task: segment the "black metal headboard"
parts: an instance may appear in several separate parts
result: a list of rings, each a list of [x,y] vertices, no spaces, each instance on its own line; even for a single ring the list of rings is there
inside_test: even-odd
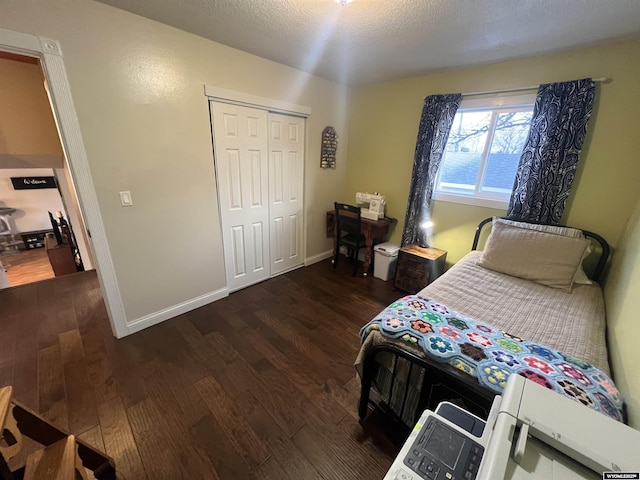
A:
[[[607,262],[610,252],[610,247],[604,238],[597,234],[583,229],[578,229],[582,231],[586,238],[594,240],[600,247],[600,256],[591,276],[591,279],[599,282]],[[485,225],[492,222],[493,218],[492,216],[481,221],[476,229],[471,250],[476,250],[478,245],[482,230]],[[509,220],[519,221],[521,220],[510,219]],[[571,229],[576,227],[567,227]],[[533,223],[531,222],[523,222],[526,223]]]

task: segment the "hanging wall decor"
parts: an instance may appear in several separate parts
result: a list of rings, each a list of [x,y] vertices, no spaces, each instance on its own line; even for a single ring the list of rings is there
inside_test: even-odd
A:
[[[321,161],[320,168],[335,168],[336,164],[337,138],[337,134],[334,128],[328,125],[322,132]]]
[[[54,188],[58,188],[54,176],[33,176],[31,177],[10,177],[13,185],[14,190],[35,189]]]

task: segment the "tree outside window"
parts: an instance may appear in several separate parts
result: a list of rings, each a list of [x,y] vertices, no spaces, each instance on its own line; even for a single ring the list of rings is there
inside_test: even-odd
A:
[[[533,104],[504,107],[459,109],[453,123],[440,167],[434,198],[440,200],[468,203],[484,204],[480,201],[467,201],[471,199],[490,201],[488,206],[499,207],[507,206],[510,197],[520,156],[528,135],[533,109]]]

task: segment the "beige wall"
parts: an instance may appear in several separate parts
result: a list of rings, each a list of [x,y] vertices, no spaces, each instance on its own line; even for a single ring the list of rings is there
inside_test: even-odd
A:
[[[208,107],[202,88],[206,84],[311,107],[312,113],[308,123],[308,154],[305,175],[307,258],[331,250],[332,242],[325,237],[324,213],[345,189],[346,148],[339,148],[337,170],[319,169],[320,136],[324,126],[333,125],[346,146],[347,90],[339,85],[239,51],[105,5],[86,0],[52,1],[0,1],[0,27],[53,38],[60,42],[92,174],[127,318],[131,321],[225,287],[224,265],[213,163]],[[131,190],[134,207],[120,208],[118,193],[122,190]]]
[[[624,234],[612,262],[605,290],[605,301],[607,306],[608,328],[611,362],[617,384],[626,400],[631,425],[640,430],[640,373],[638,369],[640,362],[640,352],[637,341],[640,331],[640,323],[637,316],[640,311],[640,244],[640,202],[638,202],[633,211]]]
[[[640,352],[635,341],[640,332],[637,313],[640,308],[640,218],[640,150],[637,145],[640,128],[640,40],[636,38],[612,44],[487,66],[449,71],[429,76],[366,86],[353,90],[350,117],[349,165],[346,196],[358,190],[379,190],[388,197],[388,214],[400,220],[392,238],[399,243],[405,212],[418,124],[424,96],[437,93],[468,92],[510,88],[585,77],[610,77],[612,82],[599,85],[597,98],[573,191],[565,213],[567,223],[601,233],[614,248],[608,281],[605,286],[612,368],[616,383],[627,400],[632,426],[640,429]],[[475,226],[481,218],[506,212],[443,202],[433,202],[434,244],[449,251],[448,261],[455,262],[469,251]]]
[[[38,65],[0,58],[0,168],[62,168],[63,164],[62,150],[44,86],[44,80],[40,66]]]
[[[399,243],[405,214],[418,125],[424,96],[437,93],[470,92],[512,88],[586,77],[610,77],[612,82],[598,85],[598,94],[572,196],[565,213],[567,223],[600,232],[613,246],[617,245],[632,206],[638,196],[640,165],[637,139],[640,123],[637,107],[640,103],[640,39],[492,65],[448,71],[433,75],[371,85],[353,89],[349,129],[349,163],[346,197],[359,190],[378,190],[388,197],[388,214],[400,220],[391,239]],[[468,251],[475,226],[483,217],[506,212],[441,202],[433,202],[434,246],[449,250],[448,260],[455,262]]]

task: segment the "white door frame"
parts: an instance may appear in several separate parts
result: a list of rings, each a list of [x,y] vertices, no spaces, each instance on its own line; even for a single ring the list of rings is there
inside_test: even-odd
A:
[[[50,100],[64,154],[66,165],[68,167],[76,189],[80,208],[90,235],[98,277],[113,333],[118,339],[131,333],[127,326],[126,317],[102,220],[74,105],[60,47],[57,41],[47,38],[0,28],[0,50],[32,57],[39,58],[48,87]]]
[[[231,103],[238,105],[264,109],[271,112],[289,114],[300,116],[305,118],[311,116],[311,108],[306,106],[263,97],[213,86],[205,85],[204,88],[206,97],[210,100]]]

